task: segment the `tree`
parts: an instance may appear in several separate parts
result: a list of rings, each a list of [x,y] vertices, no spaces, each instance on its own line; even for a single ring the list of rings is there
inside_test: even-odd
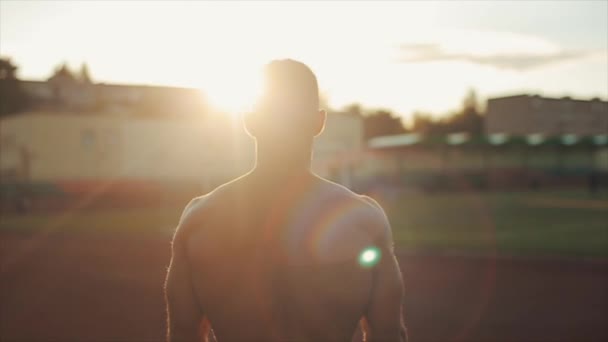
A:
[[[65,62],[64,63],[55,68],[53,75],[48,79],[48,82],[52,83],[57,82],[76,82],[76,78]]]
[[[401,134],[406,132],[400,117],[394,116],[390,111],[384,110],[378,110],[363,117],[364,133],[364,139],[368,140],[374,137],[386,135],[392,135]]]
[[[419,112],[414,112],[413,117],[411,128],[412,132],[427,134],[437,134],[442,133],[443,129],[442,123],[438,119],[433,119],[431,114]]]
[[[83,63],[80,70],[79,79],[80,81],[87,84],[91,84],[92,82],[92,80],[90,74],[89,69],[86,63]]]
[[[357,103],[353,103],[353,104],[348,105],[343,108],[342,111],[343,112],[350,115],[361,117],[363,117],[363,111],[362,107],[358,104]]]
[[[428,134],[441,134],[461,132],[467,132],[474,135],[481,134],[483,129],[483,115],[481,112],[475,91],[471,88],[462,101],[461,108],[453,112],[448,113],[441,119],[433,119],[430,114],[420,113],[414,113],[412,128],[413,131]]]
[[[26,108],[27,104],[27,97],[25,93],[22,89],[19,81],[17,77],[17,71],[18,67],[13,64],[9,59],[0,58],[0,116],[3,116],[20,111]]]
[[[446,119],[445,123],[449,132],[467,132],[476,135],[482,133],[483,127],[483,117],[480,111],[475,91],[471,88],[463,100],[461,109]]]

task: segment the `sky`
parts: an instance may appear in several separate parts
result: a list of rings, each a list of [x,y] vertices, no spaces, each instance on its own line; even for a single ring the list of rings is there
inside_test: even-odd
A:
[[[57,1],[16,1],[0,0],[0,56],[11,58],[19,67],[19,77],[25,79],[47,79],[56,66],[64,62],[76,70],[86,61],[94,82],[163,85],[200,88],[212,103],[229,110],[242,110],[254,97],[262,64],[277,58],[294,58],[308,64],[317,75],[320,87],[333,109],[359,102],[364,107],[390,109],[406,118],[415,111],[431,112],[438,115],[457,108],[469,89],[474,88],[481,99],[511,94],[530,93],[552,96],[595,97],[608,98],[608,1],[466,1],[434,2],[397,1],[387,2],[316,2],[211,2],[193,1],[181,2]]]

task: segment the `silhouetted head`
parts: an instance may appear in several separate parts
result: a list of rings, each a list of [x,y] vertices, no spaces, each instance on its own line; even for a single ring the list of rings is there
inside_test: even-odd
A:
[[[290,59],[275,60],[266,65],[263,71],[263,84],[262,91],[251,112],[245,116],[245,124],[248,131],[264,148],[287,152],[296,149],[310,148],[313,138],[322,132],[325,121],[325,111],[319,108],[319,94],[316,76],[305,64]]]

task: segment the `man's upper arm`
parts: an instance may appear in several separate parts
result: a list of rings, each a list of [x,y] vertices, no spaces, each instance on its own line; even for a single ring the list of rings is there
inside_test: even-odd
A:
[[[188,257],[186,251],[186,242],[188,227],[191,223],[188,217],[196,200],[192,200],[186,208],[183,213],[172,242],[172,255],[165,286],[165,292],[167,307],[168,332],[167,337],[169,341],[192,341],[200,339],[199,332],[199,326],[204,315],[199,306],[192,284]]]
[[[369,197],[363,198],[372,205],[374,212],[370,216],[373,227],[369,227],[378,233],[377,246],[382,254],[379,262],[373,268],[373,282],[370,300],[365,317],[368,329],[367,335],[371,341],[407,341],[406,329],[404,324],[402,308],[404,293],[403,281],[398,262],[394,253],[394,244],[390,225],[386,216],[379,204]]]

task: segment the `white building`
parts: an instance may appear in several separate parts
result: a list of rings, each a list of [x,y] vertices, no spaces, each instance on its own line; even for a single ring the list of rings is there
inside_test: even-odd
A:
[[[0,123],[0,171],[4,182],[19,180],[30,182],[50,182],[70,180],[104,181],[110,179],[193,182],[205,187],[211,187],[235,177],[250,169],[254,162],[254,142],[246,133],[241,125],[225,117],[209,117],[205,120],[192,118],[170,119],[135,118],[129,115],[111,114],[88,114],[45,112],[28,112],[5,118]],[[352,181],[352,168],[363,145],[363,130],[361,118],[347,114],[333,113],[328,115],[326,129],[315,143],[313,169],[322,176],[327,176],[346,185],[350,185]]]

